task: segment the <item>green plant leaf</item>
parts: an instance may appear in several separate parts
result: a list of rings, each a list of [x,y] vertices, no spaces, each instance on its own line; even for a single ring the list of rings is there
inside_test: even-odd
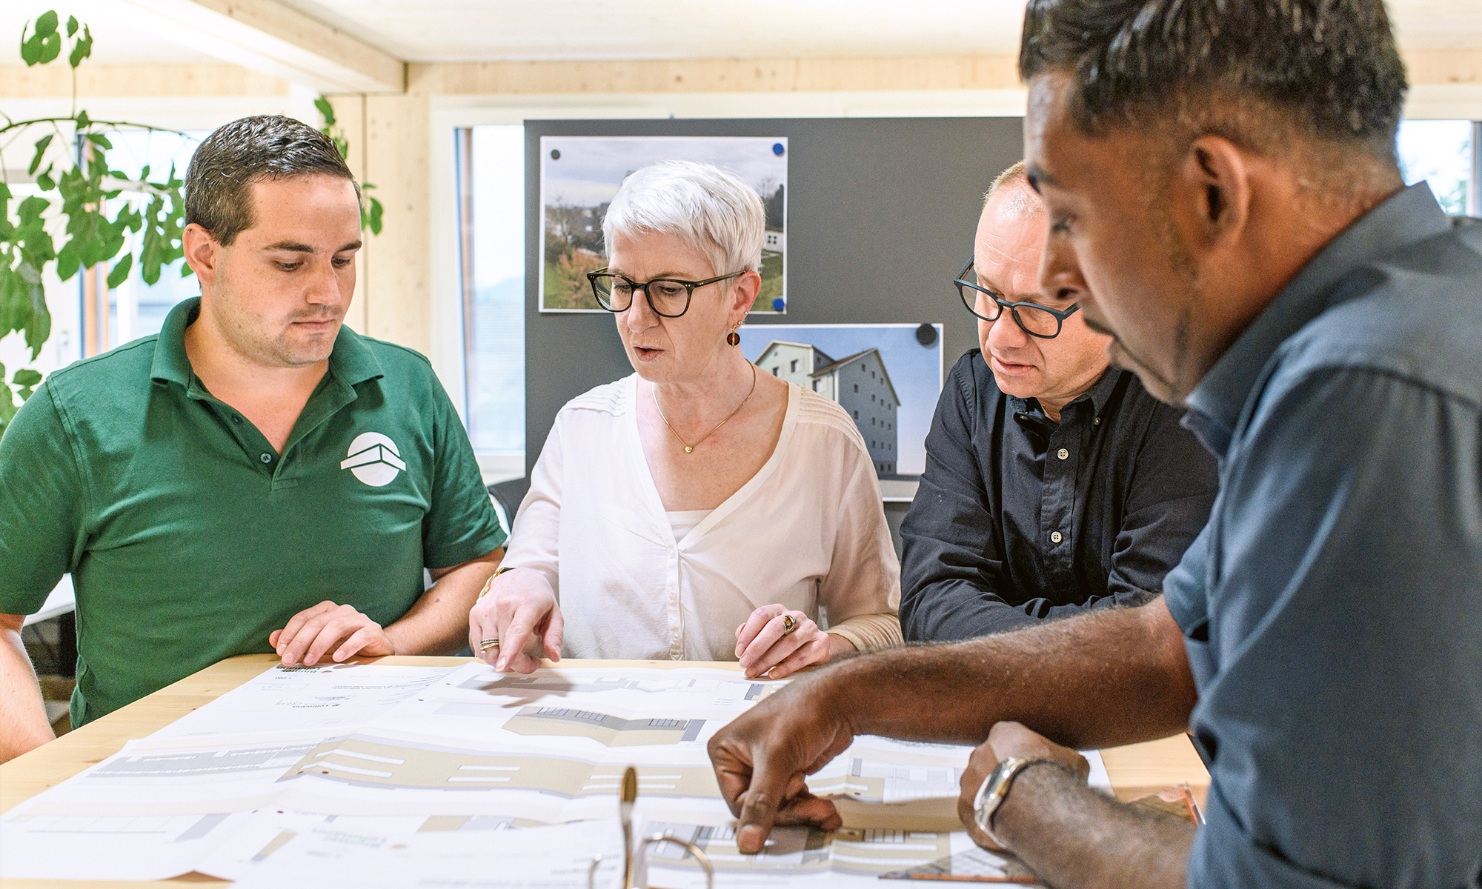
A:
[[[38,17],[35,22],[35,32],[38,37],[44,38],[51,35],[56,34],[58,25],[59,17],[55,10],[48,10]]]
[[[25,368],[16,371],[12,381],[17,386],[33,387],[40,384],[43,378],[41,373],[33,369]],[[3,373],[3,368],[0,368],[0,373]]]
[[[40,64],[45,64],[55,60],[60,55],[62,40],[60,33],[54,31],[41,40]]]
[[[35,153],[28,169],[28,175],[35,175],[40,166],[53,139],[53,134],[48,133],[35,143]]]
[[[113,146],[110,140],[103,133],[89,133],[87,137],[90,142],[104,150],[111,150]]]
[[[32,195],[23,199],[17,208],[17,215],[19,223],[19,228],[27,228],[33,226],[40,227],[42,215],[50,205],[50,201],[39,196]]]
[[[56,271],[60,280],[64,282],[72,278],[80,270],[81,263],[73,242],[69,241],[58,253]]]
[[[26,311],[25,284],[17,271],[7,263],[0,263],[0,338],[13,331],[23,329]]]
[[[373,235],[379,235],[383,227],[383,207],[380,201],[374,198],[368,198],[368,210],[363,216],[362,227],[370,230]]]
[[[314,99],[314,106],[321,116],[326,127],[332,127],[336,122],[333,106],[325,96],[321,94]]]
[[[92,122],[89,116],[85,110],[81,110],[77,113],[76,120],[76,125],[79,130],[84,130],[88,128]]]
[[[42,348],[50,335],[52,322],[51,315],[46,305],[42,286],[38,282],[31,287],[31,315],[25,333],[25,342],[31,350],[31,360],[35,360],[40,354]]]
[[[107,278],[107,285],[109,289],[114,289],[120,286],[127,279],[132,267],[133,255],[126,252],[121,259],[114,265]]]
[[[66,26],[66,32],[68,37],[74,36],[77,32],[79,27],[79,23],[75,16],[69,15]]]
[[[83,60],[90,57],[93,44],[89,26],[83,25],[81,37],[76,40],[68,59],[70,67],[77,68]]]

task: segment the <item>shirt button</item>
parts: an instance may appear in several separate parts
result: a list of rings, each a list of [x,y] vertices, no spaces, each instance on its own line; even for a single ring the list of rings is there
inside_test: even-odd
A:
[[[1069,452],[1067,448],[1062,448],[1057,451],[1057,457],[1062,460],[1066,460],[1069,456]]]
[[[263,453],[260,455],[260,459],[263,464],[270,464],[273,459],[272,455],[269,453]]]
[[[232,418],[234,423],[239,425],[243,423],[243,418],[239,415],[233,415]]]
[[[1052,543],[1057,544],[1061,543],[1063,539],[1062,533],[1058,531],[1055,531],[1050,533],[1050,539]]]

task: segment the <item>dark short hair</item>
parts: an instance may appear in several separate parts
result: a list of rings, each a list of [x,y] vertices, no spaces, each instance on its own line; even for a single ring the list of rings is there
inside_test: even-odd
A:
[[[217,128],[196,150],[188,166],[185,183],[185,222],[200,224],[219,243],[229,246],[240,232],[253,226],[250,186],[259,179],[278,179],[315,174],[331,175],[355,182],[352,172],[330,138],[303,122],[281,115],[259,115],[240,119]]]
[[[1246,131],[1221,134],[1257,146],[1270,137],[1293,135],[1356,148],[1391,161],[1407,83],[1383,0],[1029,0],[1020,52],[1020,74],[1026,81],[1041,73],[1064,72],[1072,77],[1071,109],[1079,128],[1090,135],[1137,120],[1166,120],[1175,115],[1204,128],[1211,121],[1232,121]],[[1282,116],[1287,133],[1269,133],[1273,112]],[[1252,109],[1265,120],[1241,118]]]

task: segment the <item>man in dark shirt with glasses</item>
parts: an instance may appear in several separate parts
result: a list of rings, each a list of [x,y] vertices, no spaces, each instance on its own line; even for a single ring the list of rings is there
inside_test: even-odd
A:
[[[1088,329],[1075,302],[1041,295],[1037,278],[1046,232],[1042,203],[1029,184],[1022,162],[1001,174],[989,190],[978,227],[973,260],[955,282],[965,306],[977,319],[981,349],[964,354],[948,376],[927,441],[927,464],[917,496],[903,524],[901,624],[906,638],[913,641],[957,640],[1013,630],[1097,607],[1142,604],[1160,591],[1163,577],[1204,527],[1218,486],[1213,458],[1179,423],[1181,412],[1150,397],[1132,372],[1108,367],[1107,336]]]

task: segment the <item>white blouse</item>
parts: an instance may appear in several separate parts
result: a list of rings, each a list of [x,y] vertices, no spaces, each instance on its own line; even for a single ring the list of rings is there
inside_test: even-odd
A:
[[[818,619],[820,605],[827,611],[828,630],[852,642],[861,652],[899,644],[899,565],[884,516],[877,479],[859,431],[840,405],[792,384],[778,444],[758,473],[678,539],[647,466],[637,426],[636,374],[578,396],[562,408],[532,473],[531,487],[518,512],[503,565],[543,571],[556,591],[565,622],[563,655],[579,658],[735,660],[735,631],[759,605],[778,603]]]

